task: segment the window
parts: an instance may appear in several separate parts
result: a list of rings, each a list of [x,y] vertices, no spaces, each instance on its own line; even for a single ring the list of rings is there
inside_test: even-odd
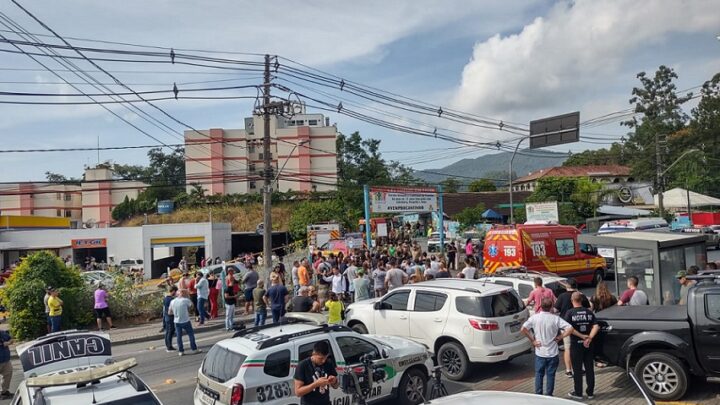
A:
[[[255,163],[251,163],[249,166],[249,169],[250,173],[255,173],[256,171],[256,167]]]
[[[308,125],[312,126],[316,126],[318,125],[318,121],[316,120],[308,120]]]
[[[61,217],[62,215],[62,210],[58,209],[56,211],[56,215],[57,217]]]
[[[653,256],[653,251],[646,249],[615,248],[616,259],[615,263],[616,273],[616,281],[619,288],[618,294],[622,294],[626,288],[626,281],[632,276],[638,277],[638,289],[642,290],[646,293],[651,305],[658,305],[655,290],[655,279],[658,275],[655,274],[655,270]],[[678,295],[673,295],[672,289],[667,291],[666,287],[663,287],[663,302],[671,303]],[[673,273],[677,273],[677,268],[675,268]],[[661,261],[664,260],[661,253]]]
[[[529,297],[529,296],[533,289],[533,286],[526,284],[519,284],[518,289],[518,290],[520,297],[524,299]]]
[[[73,215],[72,214],[71,210],[65,210],[65,217],[69,218]]]
[[[64,196],[64,200],[67,201],[71,201],[72,199],[72,195],[68,193],[67,192]]]
[[[249,153],[255,153],[255,147],[254,143],[249,143],[248,148],[247,146],[248,152]]]
[[[264,153],[262,152],[261,151],[258,155],[258,156],[260,160],[264,159]]]
[[[403,291],[396,293],[392,294],[382,301],[382,309],[393,310],[398,310],[403,311],[407,310],[407,305],[409,297],[409,291]]]
[[[314,342],[304,344],[299,346],[298,351],[298,361],[301,361],[311,356],[314,346],[316,342],[312,341]],[[330,352],[329,359],[334,359],[333,353],[332,346],[328,340],[323,340],[328,344],[330,348]]]
[[[567,239],[558,239],[555,241],[557,250],[559,256],[571,256],[575,254],[575,249],[574,240],[571,238]]]
[[[417,292],[415,298],[414,311],[421,312],[430,312],[439,311],[444,306],[447,299],[447,295],[443,294],[428,292]]]
[[[490,318],[495,317],[502,317],[512,315],[518,313],[523,310],[523,306],[517,294],[514,290],[504,292],[482,297],[476,296],[456,297],[456,306],[459,312],[467,315]]]
[[[296,126],[303,126],[304,124],[304,120],[296,120],[295,123]]]
[[[256,189],[256,182],[254,181],[250,181],[249,184],[249,188],[252,189]]]
[[[706,297],[706,316],[711,319],[718,321],[720,321],[720,294],[707,294]]]
[[[202,373],[209,378],[218,382],[223,383],[232,378],[236,377],[241,365],[245,360],[246,356],[229,350],[219,345],[216,345],[211,348],[202,364]]]
[[[61,200],[62,198],[62,193],[56,193],[56,198],[57,200]]]
[[[379,351],[375,345],[361,338],[345,336],[346,337],[339,337],[337,341],[340,350],[346,364],[354,364],[361,363],[361,357],[367,354],[371,355],[375,359],[380,359]]]
[[[502,285],[506,286],[513,287],[513,283],[509,281],[501,280],[496,280],[491,282],[494,284]]]
[[[283,350],[278,352],[268,355],[266,359],[263,371],[267,375],[275,377],[285,377],[289,375],[290,367],[290,350]]]

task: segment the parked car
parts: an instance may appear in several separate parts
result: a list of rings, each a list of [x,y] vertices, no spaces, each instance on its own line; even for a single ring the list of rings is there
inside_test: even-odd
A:
[[[612,307],[598,313],[598,319],[601,326],[600,340],[596,343],[602,348],[601,357],[611,364],[625,368],[632,368],[643,386],[652,396],[659,400],[673,401],[682,398],[688,390],[691,379],[720,378],[720,276],[706,276],[707,280],[701,281],[689,291],[687,305],[643,306]]]
[[[484,267],[486,273],[492,273],[501,268],[524,266],[530,270],[550,272],[563,277],[572,277],[579,283],[591,283],[595,285],[604,279],[607,267],[604,258],[598,255],[597,250],[590,245],[578,242],[579,230],[573,226],[555,225],[516,225],[514,226],[496,226],[490,229],[486,235],[483,253]]]
[[[143,259],[126,259],[120,261],[119,267],[121,272],[125,274],[132,275],[143,274],[144,270]]]
[[[394,398],[401,404],[421,404],[425,395],[425,389],[432,365],[430,354],[424,346],[399,337],[361,335],[342,325],[319,324],[308,319],[295,319],[290,317],[284,323],[267,325],[251,328],[237,332],[233,338],[220,341],[211,348],[202,363],[198,372],[197,385],[193,396],[195,405],[276,404],[287,404],[300,402],[294,392],[293,371],[296,364],[310,356],[316,342],[326,340],[332,349],[330,359],[337,365],[338,374],[361,365],[363,356],[369,355],[374,358],[373,365],[386,369],[386,380],[374,383],[369,395],[370,401]],[[339,389],[332,389],[330,393],[331,403],[336,404],[353,404],[353,398]]]
[[[428,239],[427,246],[427,250],[429,253],[440,252],[440,236],[439,232],[432,232]],[[450,243],[455,241],[448,235],[450,234],[445,234],[444,239],[445,250],[446,252]]]
[[[137,361],[133,358],[116,361],[110,357],[111,345],[108,334],[89,332],[67,331],[50,334],[31,342],[17,346],[17,350],[23,370],[24,379],[17,388],[10,404],[39,405],[50,404],[69,405],[99,403],[110,405],[140,404],[145,405],[163,405],[147,384],[129,369],[137,365]],[[55,356],[36,355],[40,353],[49,353],[62,354]]]
[[[394,289],[381,298],[366,300],[349,305],[346,311],[346,324],[356,332],[407,337],[428,347],[435,355],[446,377],[453,380],[462,380],[467,374],[472,363],[496,363],[514,358],[529,351],[530,345],[520,332],[521,325],[529,318],[529,312],[514,289],[478,280],[452,279],[439,279],[408,285]]]
[[[247,271],[245,266],[239,263],[232,263],[230,264],[226,263],[225,266],[226,270],[231,269],[233,270],[233,274],[236,281],[240,281],[242,279],[242,275]],[[207,275],[209,273],[213,274],[216,277],[218,277],[222,274],[223,267],[222,263],[217,265],[212,265],[201,268],[199,270],[203,275]]]
[[[517,292],[521,299],[526,300],[529,296],[531,291],[535,288],[534,281],[534,277],[540,277],[543,282],[543,286],[552,290],[556,297],[566,291],[566,286],[567,278],[560,277],[553,273],[543,272],[536,272],[519,269],[511,269],[482,277],[482,280],[496,284],[511,287]]]
[[[108,273],[104,271],[97,270],[95,271],[90,271],[82,272],[81,276],[86,283],[94,287],[101,283],[108,288],[112,288],[114,285],[114,277]]]
[[[700,227],[691,227],[682,229],[682,233],[700,234],[704,235],[706,239],[706,246],[709,248],[713,248],[716,250],[720,249],[720,233],[717,233],[712,227],[706,226]]]

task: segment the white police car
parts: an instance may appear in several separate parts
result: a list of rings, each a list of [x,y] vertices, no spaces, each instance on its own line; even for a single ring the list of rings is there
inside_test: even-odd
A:
[[[12,400],[11,405],[34,405],[53,404],[66,405],[89,404],[120,405],[161,405],[160,401],[143,381],[129,370],[137,364],[134,358],[116,362],[111,357],[111,343],[107,334],[90,332],[67,331],[50,334],[31,342],[18,346],[17,350],[22,366],[25,379],[20,383]]]
[[[402,404],[422,404],[432,364],[429,351],[422,345],[400,337],[361,335],[342,325],[327,325],[322,323],[322,319],[314,320],[304,314],[290,313],[284,322],[278,325],[270,324],[241,331],[232,338],[218,342],[209,350],[198,372],[198,382],[194,395],[194,405],[284,404],[300,404],[300,399],[294,393],[294,370],[298,363],[311,355],[315,343],[324,340],[331,346],[331,359],[335,362],[339,376],[356,369],[363,357],[369,354],[374,358],[373,367],[383,367],[386,379],[373,384],[367,396],[368,402],[395,397]],[[332,405],[350,405],[353,401],[352,395],[345,393],[340,389],[334,389],[330,392]]]

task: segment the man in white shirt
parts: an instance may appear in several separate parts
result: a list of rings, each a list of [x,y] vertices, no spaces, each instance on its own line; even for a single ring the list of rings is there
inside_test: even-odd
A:
[[[473,280],[475,277],[477,269],[473,266],[473,262],[471,258],[466,258],[465,261],[465,266],[461,272],[464,276],[465,279]]]
[[[332,275],[325,277],[323,277],[326,282],[331,283],[331,291],[339,295],[345,294],[347,290],[347,280],[345,275],[341,274],[339,269],[337,266],[332,269]]]
[[[299,267],[299,262],[294,260],[293,265],[291,271],[291,277],[293,286],[294,294],[295,296],[299,295],[300,285],[298,273]]]
[[[543,395],[543,378],[547,376],[547,385],[544,394],[552,397],[555,383],[555,374],[559,364],[559,356],[558,343],[574,332],[570,324],[555,314],[551,313],[553,304],[552,300],[548,298],[543,298],[541,302],[542,311],[535,314],[528,319],[523,325],[521,331],[528,338],[535,349],[535,393],[538,395]]]
[[[349,289],[350,297],[354,297],[354,290],[355,292],[353,281],[356,277],[357,279],[357,274],[358,268],[355,261],[353,260],[348,268],[346,269],[344,274],[349,283],[348,287]]]

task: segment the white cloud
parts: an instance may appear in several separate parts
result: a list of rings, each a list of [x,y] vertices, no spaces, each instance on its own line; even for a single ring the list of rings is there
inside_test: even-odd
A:
[[[463,70],[461,82],[456,91],[453,103],[458,109],[494,116],[518,119],[537,118],[538,111],[566,112],[556,110],[571,105],[577,106],[589,102],[588,107],[595,107],[603,101],[597,100],[607,94],[607,86],[618,82],[616,75],[645,69],[647,65],[628,67],[627,62],[646,46],[663,46],[672,35],[705,32],[713,38],[720,23],[717,0],[663,1],[610,0],[606,1],[578,0],[557,4],[546,16],[537,18],[516,34],[504,36],[498,34],[477,44],[474,48],[472,58]],[[672,65],[674,61],[664,61],[661,54],[652,63]]]

